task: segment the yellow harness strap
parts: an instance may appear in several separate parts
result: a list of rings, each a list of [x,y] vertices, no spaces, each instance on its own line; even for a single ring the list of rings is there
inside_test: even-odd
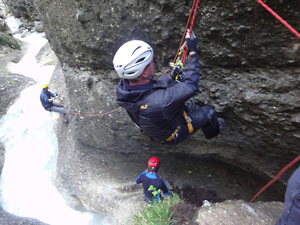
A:
[[[172,135],[167,138],[164,142],[168,142],[174,139],[176,139],[176,136],[180,128],[180,126],[178,126],[174,132],[173,131]]]
[[[184,111],[183,110],[183,115],[187,123],[188,131],[189,129],[189,134],[193,133],[193,127],[191,122],[192,122],[191,118],[187,116],[186,112]]]
[[[183,115],[187,123],[188,131],[189,129],[189,134],[193,133],[193,127],[191,122],[192,122],[191,118],[187,116],[187,115],[185,111],[183,111]],[[173,132],[171,136],[170,136],[164,141],[162,141],[163,143],[172,141],[172,140],[177,138],[177,136],[176,136],[180,128],[180,126],[178,126],[174,132]]]

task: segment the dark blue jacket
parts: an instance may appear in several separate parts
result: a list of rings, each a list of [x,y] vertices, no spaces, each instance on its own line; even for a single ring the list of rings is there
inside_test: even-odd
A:
[[[283,213],[280,218],[277,222],[276,225],[299,225],[300,223],[300,166],[292,175],[289,179],[285,195],[285,208]]]
[[[181,124],[185,121],[182,115],[184,104],[198,89],[198,84],[200,72],[198,55],[196,54],[190,56],[185,66],[185,77],[181,82],[177,82],[172,79],[168,73],[157,80],[153,80],[149,83],[143,85],[131,86],[127,80],[122,79],[117,86],[117,101],[120,106],[126,109],[132,120],[149,136],[156,141],[162,141],[170,137],[179,124]]]
[[[155,196],[153,195],[153,191],[157,190],[155,191],[161,190],[166,196],[169,195],[169,190],[164,180],[158,177],[157,174],[150,173],[146,173],[146,170],[145,170],[138,176],[135,182],[137,184],[143,183],[144,196],[145,195],[147,199],[151,200],[155,199],[159,199],[161,196],[162,195],[158,194]],[[154,190],[149,190],[149,189],[151,185],[156,189]]]
[[[40,100],[42,104],[42,105],[46,110],[49,109],[52,105],[53,107],[53,102],[49,102],[49,100],[50,98],[55,96],[54,94],[50,92],[43,89],[40,95]]]

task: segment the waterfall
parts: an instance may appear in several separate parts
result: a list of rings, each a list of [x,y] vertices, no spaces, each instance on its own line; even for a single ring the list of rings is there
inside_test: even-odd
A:
[[[58,149],[58,141],[54,131],[54,126],[60,114],[45,111],[42,107],[39,98],[41,90],[41,84],[49,81],[55,66],[47,66],[39,67],[35,60],[35,55],[46,41],[41,35],[36,33],[28,36],[27,40],[30,45],[26,54],[18,64],[9,66],[10,72],[23,74],[36,80],[37,84],[30,87],[21,92],[20,98],[10,107],[6,115],[0,117],[0,140],[5,149],[5,162],[2,173],[0,183],[0,202],[3,209],[8,212],[18,216],[35,218],[45,223],[53,225],[64,225],[68,224],[77,225],[94,225],[108,224],[106,220],[98,215],[86,212],[82,212],[76,211],[67,206],[63,198],[56,189],[54,184],[56,171],[56,161]]]

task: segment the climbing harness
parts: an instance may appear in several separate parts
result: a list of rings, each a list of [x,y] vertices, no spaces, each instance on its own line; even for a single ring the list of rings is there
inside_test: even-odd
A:
[[[276,13],[273,10],[260,0],[258,0],[256,1],[260,4],[268,11],[277,19],[285,26],[300,39],[300,34],[292,27],[284,20]]]
[[[189,134],[192,134],[193,132],[193,127],[191,122],[192,122],[191,118],[189,117],[188,116],[186,112],[184,111],[183,110],[183,115],[187,123],[188,131],[189,129]]]
[[[183,110],[183,115],[186,121],[189,133],[190,134],[192,134],[194,130],[193,131],[192,120],[190,117],[189,118],[186,112],[184,111]],[[176,140],[178,137],[178,133],[181,127],[179,126],[177,126],[177,127],[173,133],[164,141],[162,141],[162,143],[166,143],[172,141],[172,140]]]
[[[161,142],[163,143],[169,142],[176,139],[177,139],[178,135],[178,131],[180,130],[180,126],[178,126],[175,130],[171,135],[172,136],[170,136],[164,141]]]
[[[252,203],[258,195],[259,195],[272,184],[281,177],[282,174],[286,172],[286,170],[293,166],[294,164],[300,160],[300,156],[297,157],[282,169],[276,176],[261,189],[250,201],[250,203]]]

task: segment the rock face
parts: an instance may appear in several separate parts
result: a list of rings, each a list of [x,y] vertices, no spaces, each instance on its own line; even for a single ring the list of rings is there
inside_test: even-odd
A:
[[[184,189],[184,185],[212,190],[223,200],[239,198],[247,201],[285,165],[300,154],[300,125],[299,100],[300,88],[300,41],[292,33],[255,1],[243,0],[232,2],[222,0],[200,2],[193,30],[198,38],[201,68],[200,91],[195,97],[197,106],[212,105],[220,116],[226,119],[226,127],[220,136],[212,140],[205,140],[201,133],[194,135],[187,141],[177,146],[168,147],[155,143],[138,131],[123,109],[103,116],[97,115],[116,109],[115,85],[118,80],[112,66],[112,58],[117,49],[125,42],[132,39],[141,39],[153,46],[158,63],[157,76],[161,75],[166,69],[167,63],[173,60],[185,27],[192,1],[165,0],[153,1],[98,1],[89,2],[78,0],[40,0],[34,2],[51,47],[59,59],[61,67],[57,67],[51,86],[64,95],[64,104],[75,114],[69,114],[71,122],[67,128],[64,124],[58,124],[60,151],[58,158],[58,168],[57,185],[72,207],[108,214],[115,218],[116,224],[120,224],[142,201],[141,190],[123,193],[121,186],[134,182],[135,178],[145,167],[148,158],[155,155],[161,158],[162,162],[161,172],[166,180],[170,182],[170,186]],[[268,2],[269,6],[294,27],[300,27],[300,6],[297,0],[291,0],[287,2]],[[273,194],[268,190],[259,200],[283,200],[284,184],[293,171],[293,167],[274,186]],[[224,186],[221,177],[228,177],[232,170],[222,170],[228,166],[234,166],[233,171],[241,169],[248,173],[251,190],[246,191],[247,181],[235,180]],[[212,170],[220,167],[220,171]],[[222,192],[223,187],[229,188]]]
[[[19,217],[6,212],[1,209],[0,210],[0,224],[6,225],[4,224],[19,225],[23,224],[30,225],[48,225],[35,219],[22,217]]]
[[[4,115],[9,107],[9,106],[13,104],[15,99],[19,96],[20,92],[25,88],[35,83],[32,79],[16,74],[0,74],[0,101],[1,107],[0,112],[0,116]]]
[[[211,204],[207,202],[207,204],[199,210],[196,221],[200,225],[217,225],[222,224],[241,225],[239,224],[248,225],[270,225],[276,223],[284,207],[282,203],[274,202],[270,202],[266,203],[262,202],[258,202],[254,204],[250,204],[243,201],[230,200],[219,204]]]
[[[19,18],[27,19],[28,20],[32,20],[36,19],[37,16],[35,11],[34,8],[32,0],[3,0],[3,2],[9,9],[14,16],[14,17]]]

